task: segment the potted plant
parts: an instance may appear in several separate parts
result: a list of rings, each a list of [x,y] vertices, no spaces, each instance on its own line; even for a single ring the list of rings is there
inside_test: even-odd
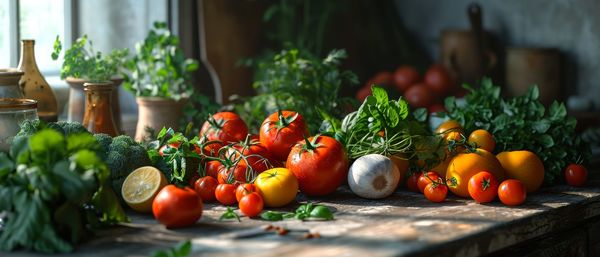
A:
[[[136,54],[126,61],[125,66],[131,74],[125,76],[124,87],[135,94],[139,107],[138,120],[135,139],[141,141],[148,137],[148,131],[158,131],[163,127],[177,128],[178,120],[182,113],[183,106],[192,93],[193,89],[191,82],[191,74],[198,69],[198,62],[191,59],[186,59],[179,45],[179,38],[171,34],[164,22],[154,22],[154,28],[150,30],[146,38],[136,45]]]
[[[94,51],[92,42],[85,35],[80,38],[68,49],[65,52],[61,69],[61,79],[63,79],[70,85],[68,116],[68,121],[73,121],[82,122],[84,114],[84,82],[95,82],[112,81],[114,88],[112,92],[113,106],[112,106],[115,122],[119,131],[121,130],[121,120],[118,87],[124,79],[119,75],[119,70],[123,65],[128,52],[128,48],[113,50],[109,55],[104,55],[100,52]],[[54,43],[54,50],[51,56],[53,60],[57,60],[62,49],[62,45],[58,35]],[[86,43],[88,47],[86,50]]]

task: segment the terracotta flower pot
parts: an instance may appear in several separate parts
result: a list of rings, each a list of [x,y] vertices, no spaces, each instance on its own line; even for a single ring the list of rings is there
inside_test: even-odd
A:
[[[85,107],[85,97],[84,88],[83,84],[87,81],[85,79],[69,77],[64,80],[70,85],[68,108],[68,121],[82,123],[84,115]],[[115,121],[118,131],[122,131],[122,124],[120,108],[119,97],[119,92],[118,87],[123,83],[123,78],[116,77],[111,79],[115,88],[112,93],[112,105],[113,117]]]
[[[182,99],[177,101],[172,99],[156,97],[137,97],[136,100],[138,104],[138,119],[135,138],[136,141],[144,141],[149,136],[148,128],[152,129],[156,134],[164,127],[170,127],[174,129],[178,129],[178,122],[182,112],[186,99]]]

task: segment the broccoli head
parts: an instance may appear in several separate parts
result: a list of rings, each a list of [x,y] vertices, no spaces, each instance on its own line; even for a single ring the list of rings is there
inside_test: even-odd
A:
[[[64,130],[64,135],[76,134],[81,133],[90,133],[81,123],[75,122],[61,121],[59,121],[55,124],[62,128],[63,132]]]
[[[94,134],[95,139],[96,139],[101,147],[101,148],[105,153],[109,151],[109,147],[112,142],[113,138],[110,136],[106,134],[101,133],[99,134]]]
[[[129,172],[132,172],[126,170],[128,159],[127,161],[126,156],[118,152],[114,151],[110,151],[107,155],[106,163],[109,168],[110,168],[111,172],[111,178],[114,179],[119,178],[125,176],[127,176]]]
[[[137,143],[130,137],[126,135],[121,135],[113,138],[113,142],[121,142],[125,143],[125,144],[130,146],[135,145],[137,145]]]
[[[126,142],[122,141],[115,141],[114,138],[108,149],[110,153],[111,152],[117,152],[127,156],[129,155],[130,147]]]
[[[150,160],[148,154],[146,150],[143,146],[139,145],[135,145],[130,147],[129,158],[128,157],[127,167],[129,171],[132,171],[138,168],[143,166],[147,166],[151,165],[151,161]]]

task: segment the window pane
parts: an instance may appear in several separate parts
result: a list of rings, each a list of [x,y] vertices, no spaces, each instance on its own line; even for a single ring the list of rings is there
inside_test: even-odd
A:
[[[8,0],[0,0],[0,68],[5,68],[10,66],[10,51],[9,46],[10,48],[9,31],[10,31],[9,26],[9,17],[8,13],[9,5]]]
[[[43,1],[35,0],[20,0],[19,4],[20,12],[20,35],[21,39],[35,39],[35,55],[37,64],[40,70],[45,73],[57,73],[60,68],[61,61],[53,61],[50,56],[53,49],[53,44],[57,35],[59,35],[64,46],[64,0]]]

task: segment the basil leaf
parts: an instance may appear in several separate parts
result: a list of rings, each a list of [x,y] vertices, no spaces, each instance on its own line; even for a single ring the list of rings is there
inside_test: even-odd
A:
[[[318,218],[326,220],[331,220],[333,219],[333,215],[330,209],[324,206],[320,205],[317,205],[310,213],[310,217],[313,218]]]

